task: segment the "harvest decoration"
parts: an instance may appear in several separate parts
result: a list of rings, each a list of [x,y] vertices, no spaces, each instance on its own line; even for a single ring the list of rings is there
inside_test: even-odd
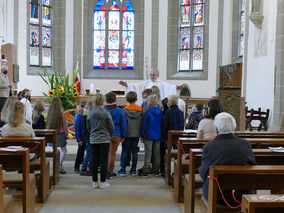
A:
[[[56,70],[53,71],[53,73],[49,73],[45,69],[43,74],[39,73],[38,73],[43,80],[49,87],[49,89],[48,94],[44,93],[42,94],[46,97],[47,97],[50,102],[52,101],[52,97],[57,97],[61,99],[64,110],[72,109],[74,107],[73,104],[78,101],[77,100],[79,95],[80,95],[77,90],[77,85],[79,81],[75,82],[75,79],[79,72],[79,69],[73,71],[73,79],[71,83],[69,83],[69,74],[67,74],[64,78],[61,73]]]

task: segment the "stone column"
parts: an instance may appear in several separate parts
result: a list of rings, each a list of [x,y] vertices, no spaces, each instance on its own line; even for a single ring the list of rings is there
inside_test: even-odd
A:
[[[277,13],[276,34],[275,55],[275,88],[274,97],[273,124],[272,129],[275,131],[284,131],[284,1],[282,0],[278,0]]]

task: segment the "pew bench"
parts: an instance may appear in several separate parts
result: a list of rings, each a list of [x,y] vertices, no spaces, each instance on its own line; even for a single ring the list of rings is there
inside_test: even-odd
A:
[[[21,188],[23,196],[22,195],[23,205],[23,213],[35,213],[35,191],[36,179],[34,174],[30,174],[29,153],[27,148],[22,148],[16,151],[3,150],[3,148],[0,148],[0,164],[2,164],[3,170],[10,171],[20,170],[23,174],[12,174],[13,178],[9,180],[9,176],[3,173],[3,183],[8,187],[13,188]],[[15,175],[18,180],[15,185],[12,180],[15,180]]]
[[[189,168],[189,174],[185,176],[184,185],[184,212],[187,213],[194,213],[195,199],[195,188],[199,187],[200,185],[197,186],[196,184],[199,180],[200,179],[196,179],[196,173],[198,173],[198,168],[201,166],[202,160],[203,149],[190,149]],[[284,165],[284,153],[282,152],[274,152],[268,149],[253,149],[253,151],[255,158],[257,164],[262,165]],[[184,149],[187,149],[186,144],[184,144]]]
[[[280,190],[284,189],[284,184],[283,180],[284,176],[284,165],[279,165],[265,166],[257,165],[255,166],[210,166],[210,173],[212,177],[217,178],[218,181],[222,190]],[[234,209],[229,209],[229,207],[224,206],[220,207],[216,205],[217,197],[218,187],[215,179],[211,178],[209,179],[208,198],[208,202],[204,199],[202,199],[201,206],[201,212],[213,213],[220,212],[240,212],[240,208]]]
[[[270,195],[260,195],[254,194],[252,195],[243,195],[242,198],[242,204],[244,208],[245,208],[247,213],[265,213],[269,212],[278,213],[283,213],[284,211],[284,194]]]
[[[44,203],[44,202],[47,198],[49,194],[49,163],[46,159],[45,150],[45,138],[43,137],[13,137],[15,138],[9,137],[0,137],[0,147],[15,146],[20,146],[25,147],[29,149],[29,153],[34,153],[38,154],[39,158],[39,159],[36,160],[29,163],[30,172],[31,171],[40,171],[40,173],[37,179],[37,186],[38,192],[39,202]],[[13,180],[13,184],[16,185],[17,179]]]
[[[13,197],[10,195],[8,195],[4,194],[2,184],[3,186],[3,176],[2,167],[0,164],[0,213],[13,213],[14,204],[13,203]]]
[[[59,180],[60,168],[60,151],[57,147],[57,131],[52,129],[34,129],[34,130],[36,137],[45,137],[46,141],[46,143],[51,143],[52,145],[52,150],[46,150],[46,157],[48,158],[52,158],[52,165],[53,173],[52,171],[51,181],[52,185],[56,185],[57,184]]]

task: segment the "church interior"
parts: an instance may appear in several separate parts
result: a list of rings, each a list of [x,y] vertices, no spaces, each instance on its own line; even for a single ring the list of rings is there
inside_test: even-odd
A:
[[[54,97],[61,100],[67,127],[67,145],[58,147],[58,132],[52,128],[34,129],[34,138],[19,136],[10,138],[0,137],[0,188],[0,212],[23,212],[27,213],[44,212],[154,212],[196,212],[284,212],[284,186],[281,180],[284,175],[283,157],[284,137],[284,0],[0,0],[0,50],[1,54],[0,99],[1,111],[6,100],[12,96],[29,99],[32,111],[38,101],[44,104],[42,111],[45,121]],[[93,100],[97,103],[100,94],[107,99],[110,91],[116,95],[115,105],[122,109],[129,104],[127,96],[131,90],[137,92],[137,105],[144,103],[143,91],[154,87],[158,88],[161,105],[165,97],[174,104],[173,95],[179,99],[178,107],[183,113],[183,125],[187,123],[197,104],[202,103],[204,116],[210,110],[209,101],[217,99],[222,104],[224,112],[231,114],[235,120],[236,135],[247,140],[251,145],[256,164],[250,168],[210,168],[209,192],[207,201],[202,195],[203,180],[199,177],[198,168],[203,161],[202,146],[214,138],[196,138],[197,129],[167,129],[165,142],[167,147],[164,154],[165,171],[159,175],[145,175],[143,168],[142,177],[131,175],[128,167],[124,176],[119,173],[122,159],[126,159],[122,141],[115,149],[114,173],[118,176],[108,181],[110,185],[106,190],[95,189],[90,176],[80,175],[74,166],[79,147],[76,132],[75,120],[78,112],[78,106]],[[225,190],[244,190],[253,185],[253,196],[245,195],[234,205],[237,209],[216,204],[220,196],[217,184],[222,177],[221,188]],[[143,167],[147,146],[141,138],[138,145],[137,170]],[[37,160],[29,162],[29,152],[36,152]],[[18,150],[5,150],[6,145],[17,146]],[[6,90],[11,94],[2,96],[2,89]],[[28,97],[18,95],[29,90]],[[99,165],[101,179],[104,166]],[[259,200],[259,207],[254,209],[249,205],[257,205]],[[2,137],[6,130],[2,127]]]

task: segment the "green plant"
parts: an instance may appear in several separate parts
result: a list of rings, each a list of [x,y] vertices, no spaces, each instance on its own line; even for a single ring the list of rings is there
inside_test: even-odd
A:
[[[77,90],[77,85],[79,81],[75,82],[75,79],[79,72],[79,69],[73,71],[73,76],[71,84],[69,82],[69,75],[68,73],[65,77],[59,72],[55,69],[52,73],[47,72],[44,68],[44,74],[38,73],[45,83],[49,86],[49,90],[48,93],[43,93],[44,96],[48,98],[49,102],[51,102],[53,97],[57,97],[61,99],[64,110],[72,109],[74,107],[74,103],[77,102],[78,96],[79,96],[79,92]]]

